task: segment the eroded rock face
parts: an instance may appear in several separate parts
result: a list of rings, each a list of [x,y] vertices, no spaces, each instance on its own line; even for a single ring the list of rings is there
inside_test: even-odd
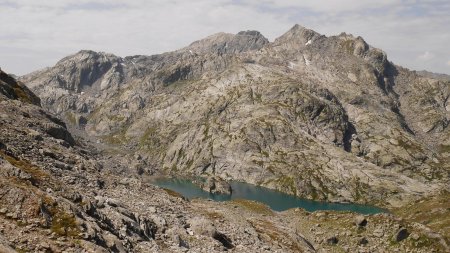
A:
[[[395,206],[431,193],[448,183],[449,173],[449,119],[449,82],[423,77],[391,63],[384,52],[371,46],[361,38],[343,33],[337,36],[327,37],[309,29],[297,25],[273,42],[268,42],[260,33],[253,31],[241,32],[235,35],[222,33],[213,35],[174,52],[151,56],[133,56],[121,58],[106,54],[83,51],[62,60],[55,67],[21,77],[41,96],[44,106],[65,118],[69,125],[78,125],[87,134],[109,144],[118,145],[142,154],[146,163],[157,171],[177,175],[217,176],[226,180],[241,180],[313,199],[367,203]],[[72,69],[73,75],[64,74],[67,69]],[[55,76],[62,78],[61,82],[54,81]],[[86,120],[79,124],[81,116]]]

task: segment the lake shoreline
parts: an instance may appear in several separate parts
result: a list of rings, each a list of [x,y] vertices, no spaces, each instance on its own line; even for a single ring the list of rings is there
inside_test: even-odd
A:
[[[228,201],[236,199],[242,199],[256,201],[269,206],[274,211],[284,211],[293,208],[302,208],[309,212],[320,211],[348,211],[368,215],[382,213],[389,213],[389,211],[379,207],[348,202],[333,202],[319,201],[306,199],[261,186],[254,185],[249,183],[237,181],[229,181],[232,190],[231,194],[214,194],[203,190],[197,177],[178,177],[163,175],[156,175],[148,179],[150,183],[159,187],[177,192],[187,199],[199,198],[206,199],[210,199],[214,201]]]

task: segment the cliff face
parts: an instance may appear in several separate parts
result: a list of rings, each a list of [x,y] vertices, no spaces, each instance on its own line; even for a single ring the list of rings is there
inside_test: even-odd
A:
[[[215,175],[225,179],[241,180],[309,198],[334,201],[345,201],[397,206],[416,198],[430,194],[449,183],[449,82],[425,77],[390,63],[384,52],[369,45],[361,38],[343,33],[337,36],[327,37],[297,25],[273,42],[269,42],[257,31],[248,31],[235,34],[215,34],[177,51],[151,56],[133,56],[121,58],[109,54],[83,51],[63,59],[54,67],[21,77],[41,98],[44,107],[65,118],[67,123],[82,129],[86,135],[100,139],[104,143],[121,147],[143,156],[149,171],[207,176]]]

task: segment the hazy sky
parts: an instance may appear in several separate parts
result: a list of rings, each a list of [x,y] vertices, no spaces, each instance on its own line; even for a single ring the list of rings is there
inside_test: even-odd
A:
[[[305,0],[301,1],[279,0],[132,0],[125,1],[112,0],[0,0],[0,67],[7,72],[20,75],[54,64],[63,57],[83,49],[88,49],[107,52],[122,56],[141,54],[149,55],[177,49],[187,45],[194,41],[218,32],[227,32],[236,33],[242,30],[258,30],[272,41],[292,27],[296,23],[328,36],[345,32],[361,36],[370,44],[387,52],[389,59],[395,63],[415,70],[426,70],[450,74],[450,0],[444,0]]]

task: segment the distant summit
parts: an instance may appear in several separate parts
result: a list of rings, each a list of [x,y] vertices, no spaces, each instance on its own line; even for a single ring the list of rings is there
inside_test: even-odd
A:
[[[190,50],[199,53],[211,52],[226,53],[239,53],[248,51],[257,50],[269,43],[269,42],[260,32],[256,31],[242,31],[237,34],[218,33],[210,36],[204,39],[194,42],[184,50]]]
[[[424,70],[420,71],[417,71],[418,74],[422,76],[432,78],[441,80],[446,81],[450,81],[450,75],[438,73],[435,73]]]

